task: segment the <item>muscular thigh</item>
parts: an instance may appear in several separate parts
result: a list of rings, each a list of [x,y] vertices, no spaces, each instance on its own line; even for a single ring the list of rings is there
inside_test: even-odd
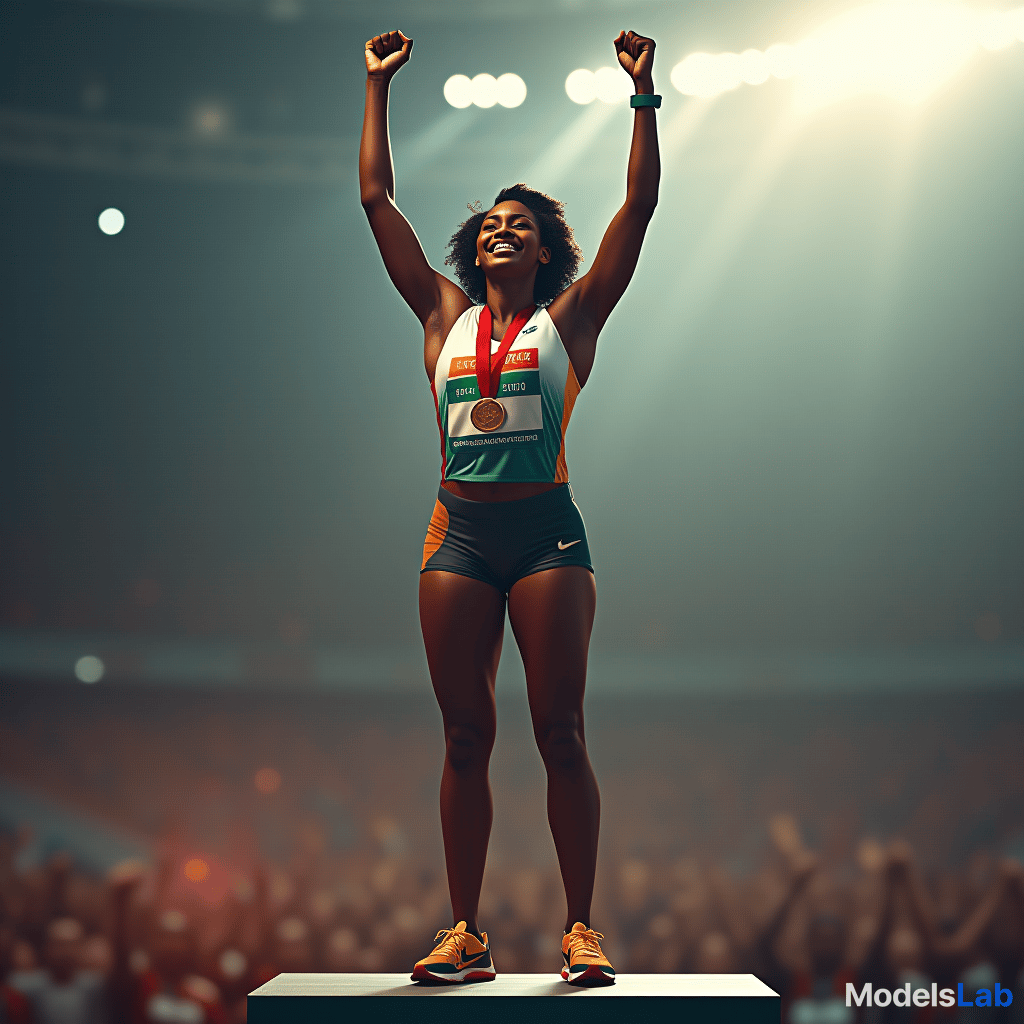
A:
[[[508,598],[509,616],[526,671],[529,700],[535,730],[556,719],[575,714],[581,715],[589,644],[596,608],[596,587],[593,573],[580,566],[566,566],[547,570],[522,578],[513,586]]]
[[[493,718],[494,686],[504,631],[505,595],[482,581],[450,572],[429,571],[420,574],[419,597],[421,626],[432,683],[446,725],[475,721],[482,715]]]

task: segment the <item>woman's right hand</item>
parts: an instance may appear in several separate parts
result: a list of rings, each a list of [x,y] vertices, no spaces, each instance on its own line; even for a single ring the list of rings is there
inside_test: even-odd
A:
[[[388,80],[408,61],[414,41],[397,30],[377,35],[365,43],[365,56],[368,76],[372,78],[382,78]]]

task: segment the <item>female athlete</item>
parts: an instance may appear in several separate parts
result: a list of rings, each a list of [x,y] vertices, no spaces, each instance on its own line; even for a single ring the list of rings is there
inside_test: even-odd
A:
[[[414,230],[397,207],[388,129],[388,97],[391,78],[409,59],[414,40],[392,30],[366,42],[366,101],[359,162],[361,201],[390,278],[424,327],[424,366],[434,394],[442,453],[442,479],[426,539],[419,588],[420,616],[430,675],[443,720],[446,749],[440,795],[441,820],[454,926],[438,933],[434,950],[414,966],[413,980],[454,982],[491,979],[495,973],[486,933],[478,929],[477,912],[492,817],[488,764],[496,732],[495,681],[507,612],[523,659],[534,734],[547,773],[547,808],[567,901],[562,977],[575,984],[610,984],[615,976],[589,920],[598,847],[600,797],[584,739],[583,697],[596,591],[584,525],[568,483],[563,440],[574,402],[592,370],[599,333],[632,277],[657,199],[660,174],[653,82],[654,40],[623,31],[614,41],[619,64],[635,83],[634,120],[625,202],[610,222],[590,272],[575,280],[580,254],[559,202],[522,184],[501,190],[492,209],[478,211],[455,232],[446,264],[453,266],[461,287],[430,267]]]

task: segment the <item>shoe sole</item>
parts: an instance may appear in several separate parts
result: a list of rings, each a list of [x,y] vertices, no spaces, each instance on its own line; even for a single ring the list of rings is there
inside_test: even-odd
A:
[[[496,972],[493,967],[489,969],[474,968],[470,967],[459,972],[435,974],[422,965],[416,964],[410,980],[417,981],[434,981],[452,984],[464,982],[495,980]]]
[[[562,979],[571,984],[594,986],[615,984],[615,975],[610,976],[597,965],[588,965],[587,967],[570,977],[568,970],[563,967],[561,974]]]

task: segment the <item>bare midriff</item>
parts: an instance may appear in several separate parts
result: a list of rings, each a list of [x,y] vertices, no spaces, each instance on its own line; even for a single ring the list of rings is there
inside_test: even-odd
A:
[[[442,486],[456,496],[470,501],[491,502],[514,501],[530,497],[565,485],[561,483],[547,482],[468,482],[447,480],[442,482]]]

